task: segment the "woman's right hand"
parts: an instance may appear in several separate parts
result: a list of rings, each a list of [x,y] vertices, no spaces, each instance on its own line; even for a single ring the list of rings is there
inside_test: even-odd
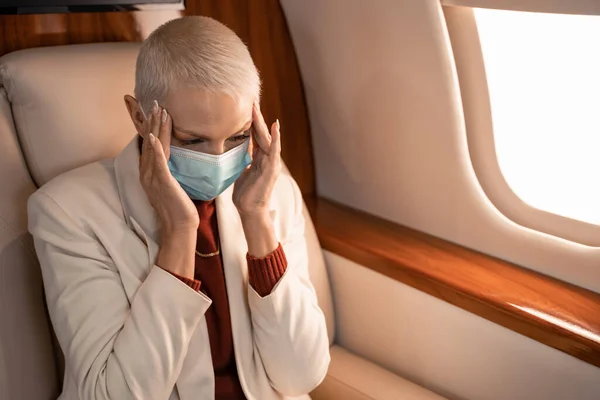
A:
[[[171,234],[185,233],[191,230],[196,231],[199,221],[198,213],[192,201],[169,171],[168,164],[168,159],[170,152],[171,133],[172,121],[169,113],[155,102],[150,117],[145,122],[144,127],[145,131],[140,166],[140,179],[150,203],[157,213],[162,223],[162,229]]]
[[[140,181],[151,205],[158,214],[161,224],[161,248],[159,252],[157,263],[160,267],[176,274],[187,277],[193,277],[194,252],[196,244],[196,234],[199,223],[198,213],[192,201],[176,180],[170,173],[167,162],[170,152],[172,118],[155,100],[150,117],[144,122],[143,144],[140,165]]]

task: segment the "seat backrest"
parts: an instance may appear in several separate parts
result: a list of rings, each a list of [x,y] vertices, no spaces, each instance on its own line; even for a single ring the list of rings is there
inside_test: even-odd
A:
[[[0,399],[50,399],[58,397],[63,367],[62,353],[56,343],[46,312],[40,270],[27,227],[26,206],[28,197],[39,187],[62,172],[99,159],[115,155],[131,138],[134,133],[127,116],[122,97],[124,93],[132,92],[135,60],[139,45],[135,44],[109,45],[111,44],[51,47],[15,52],[0,58],[0,355]]]
[[[26,203],[29,196],[36,188],[28,172],[15,131],[5,88],[0,86],[0,399],[55,399],[59,393],[59,382],[53,351],[51,331],[45,308],[41,274],[30,236],[27,231]]]
[[[0,170],[0,298],[0,399],[25,399],[52,398],[51,394],[57,391],[56,376],[62,376],[60,355],[58,359],[59,371],[54,370],[50,331],[44,308],[40,272],[26,227],[26,199],[35,189],[61,173],[100,159],[114,157],[131,139],[135,132],[124,105],[123,94],[133,94],[135,65],[139,44],[129,43],[103,43],[39,48],[15,52],[0,58]],[[305,212],[311,277],[327,320],[330,339],[333,342],[334,328],[332,300],[321,249],[309,215]],[[35,390],[38,395],[26,395]]]

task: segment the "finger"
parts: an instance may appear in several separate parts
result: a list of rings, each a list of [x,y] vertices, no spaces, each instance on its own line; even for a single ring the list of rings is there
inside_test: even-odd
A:
[[[254,158],[254,153],[256,149],[257,145],[255,142],[252,131],[251,132],[250,138],[249,140],[248,153],[253,160]]]
[[[159,135],[160,131],[161,121],[161,108],[156,100],[154,100],[152,109],[151,114],[151,128],[149,132],[149,144],[148,163],[146,171],[152,177],[156,172],[159,162],[158,158],[157,147],[161,147],[157,139]]]
[[[168,160],[170,156],[170,148],[172,129],[172,120],[166,109],[162,109],[161,114],[161,122],[159,134],[158,138],[162,146],[165,157]]]
[[[261,113],[256,102],[253,108],[253,116],[254,136],[256,139],[257,143],[264,152],[268,153],[271,141],[269,136],[267,126]]]
[[[143,109],[144,108],[141,109],[143,117],[142,124],[142,130],[140,134],[144,140],[148,139],[148,134],[151,130],[152,122],[152,110],[151,108],[149,113],[145,113]]]
[[[275,123],[272,124],[271,131],[271,138],[272,138],[269,155],[272,155],[279,156],[281,151],[281,145],[280,124],[278,118]]]
[[[141,132],[139,132],[142,137],[144,140],[148,139],[148,133],[150,132],[151,126],[151,120],[152,114],[149,114],[148,118],[144,118],[143,121],[142,128]]]
[[[160,130],[161,119],[160,116],[161,109],[159,106],[157,101],[156,100],[153,102],[152,113],[152,118],[151,133],[156,137],[154,138],[158,138]]]
[[[258,144],[256,138],[256,134],[254,133],[253,132],[251,138],[253,146],[252,159],[253,163],[259,163],[261,159],[261,155],[267,154],[261,149],[261,148]]]
[[[152,134],[149,135],[152,150],[153,158],[152,162],[153,166],[153,174],[157,174],[159,177],[164,178],[165,174],[169,174],[168,166],[167,162],[161,142]]]
[[[150,164],[153,157],[149,135],[152,124],[153,115],[150,113],[149,119],[145,122],[144,127],[143,139],[141,159],[141,166],[140,164],[141,172],[140,177],[149,171]]]

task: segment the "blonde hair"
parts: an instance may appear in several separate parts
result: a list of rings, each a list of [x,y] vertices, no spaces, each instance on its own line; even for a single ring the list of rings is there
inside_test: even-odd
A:
[[[170,88],[176,85],[188,85],[213,92],[223,92],[235,99],[241,96],[251,95],[258,100],[260,95],[261,83],[259,75],[247,47],[235,33],[223,24],[209,17],[197,16],[187,16],[170,21],[157,28],[142,44],[137,60],[135,78],[135,95],[141,106],[143,112],[149,111],[153,101],[164,102],[168,96]]]

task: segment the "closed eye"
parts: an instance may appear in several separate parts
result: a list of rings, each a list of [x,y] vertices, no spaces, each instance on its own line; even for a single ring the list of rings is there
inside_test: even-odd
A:
[[[192,146],[204,142],[204,139],[201,139],[197,138],[199,139],[183,140],[179,140],[183,146]]]
[[[240,142],[245,140],[250,137],[251,132],[251,128],[249,128],[241,134],[233,136],[227,139],[231,142]],[[181,144],[184,147],[197,145],[198,144],[203,143],[207,140],[200,138],[195,138],[193,139],[185,140],[181,139],[177,139]]]
[[[241,134],[236,136],[230,137],[229,140],[234,142],[246,140],[250,135],[250,129],[248,129],[248,130]]]

